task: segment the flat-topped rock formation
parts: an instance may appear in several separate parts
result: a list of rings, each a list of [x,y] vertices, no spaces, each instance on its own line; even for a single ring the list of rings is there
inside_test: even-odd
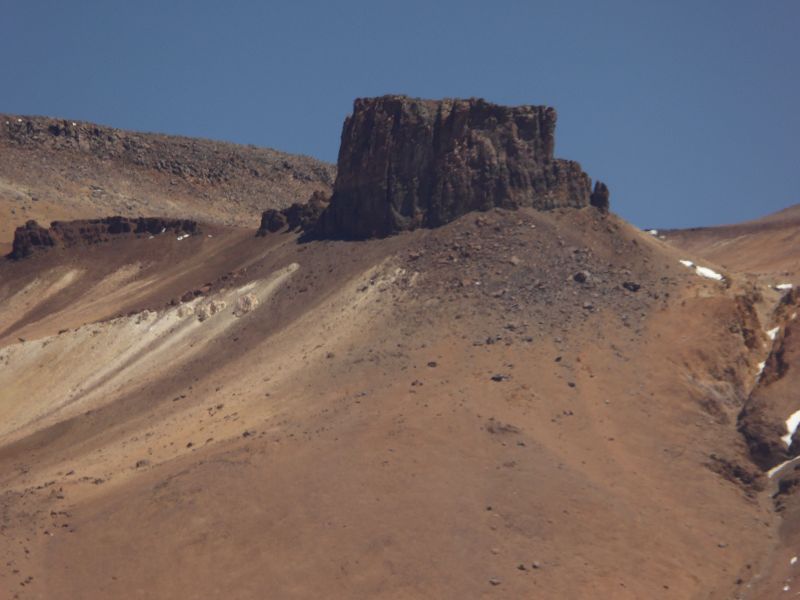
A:
[[[530,207],[545,209],[594,205],[603,211],[608,209],[608,188],[599,182],[592,193],[590,179],[577,162],[554,158],[555,109],[544,106],[501,106],[479,99],[434,101],[392,95],[356,100],[353,112],[345,121],[339,154],[337,176],[330,204],[317,223],[316,233],[324,237],[360,238],[379,237],[420,227],[438,227],[470,211],[500,207],[507,208]]]

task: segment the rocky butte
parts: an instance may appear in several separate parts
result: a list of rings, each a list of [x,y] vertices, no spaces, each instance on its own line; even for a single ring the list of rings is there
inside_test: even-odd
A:
[[[395,95],[357,99],[352,113],[344,123],[333,195],[327,207],[317,199],[305,212],[305,223],[315,216],[315,235],[331,238],[363,238],[380,237],[421,227],[438,227],[468,212],[496,207],[508,208],[531,207],[544,210],[562,207],[580,208],[591,205],[606,212],[609,204],[609,189],[599,181],[592,192],[590,179],[577,162],[554,158],[556,110],[545,106],[503,106],[476,99],[424,100]],[[261,234],[301,223],[286,212],[273,210],[264,213]]]

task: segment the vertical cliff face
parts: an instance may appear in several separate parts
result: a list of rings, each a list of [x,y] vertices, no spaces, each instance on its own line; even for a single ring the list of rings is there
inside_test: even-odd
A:
[[[353,111],[344,124],[338,162],[338,172],[330,205],[319,220],[317,230],[322,236],[363,238],[381,236],[405,230],[442,225],[469,211],[498,207],[513,208],[527,206],[543,209],[588,206],[592,198],[591,182],[578,163],[554,158],[555,109],[542,106],[501,107],[479,99],[430,101],[398,96],[356,100]],[[607,208],[608,192],[604,185],[603,190],[591,203],[601,209]]]

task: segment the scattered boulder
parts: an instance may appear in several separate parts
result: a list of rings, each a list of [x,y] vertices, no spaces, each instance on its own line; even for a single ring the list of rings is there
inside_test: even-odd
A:
[[[211,300],[196,307],[194,313],[199,321],[202,322],[225,309],[227,305],[225,301]]]
[[[289,231],[299,230],[308,232],[314,230],[321,214],[327,208],[329,201],[328,196],[321,192],[315,191],[306,203],[295,203],[283,210],[269,209],[263,213],[260,227],[256,235],[259,237],[279,231],[285,228]]]
[[[588,283],[591,279],[591,274],[587,271],[583,270],[583,271],[576,272],[573,276],[573,280],[578,283]]]
[[[636,292],[640,290],[641,286],[639,283],[628,281],[626,281],[622,283],[622,287],[632,292]]]
[[[258,306],[259,302],[258,297],[252,293],[247,293],[237,299],[234,314],[236,316],[242,316],[254,310]]]
[[[265,236],[269,233],[273,233],[281,230],[287,226],[288,220],[283,210],[274,209],[270,209],[262,213],[261,224],[256,235],[259,237]]]

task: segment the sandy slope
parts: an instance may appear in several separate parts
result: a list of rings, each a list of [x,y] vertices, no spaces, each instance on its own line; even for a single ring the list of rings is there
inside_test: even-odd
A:
[[[798,315],[800,311],[800,293],[787,287],[800,285],[800,205],[795,205],[777,213],[743,224],[662,233],[668,242],[682,249],[742,272],[742,276],[758,283],[765,307],[776,307],[761,314],[768,335],[759,342],[769,351],[763,363],[763,372],[747,398],[739,424],[745,433],[757,435],[759,443],[753,447],[755,458],[766,468],[774,467],[774,473],[763,495],[780,517],[775,543],[769,559],[748,588],[746,598],[767,600],[778,597],[793,597],[800,589],[798,550],[800,546],[800,503],[797,492],[798,478],[797,459],[791,460],[782,468],[777,467],[781,462],[797,455],[798,447],[794,440],[787,446],[790,437],[786,422],[800,407],[797,391],[800,380],[797,370],[800,354]]]
[[[476,598],[480,597],[745,598],[777,552],[778,521],[736,428],[736,418],[768,351],[762,344],[747,345],[748,334],[764,341],[770,291],[751,312],[742,309],[757,283],[705,261],[726,275],[724,283],[700,277],[677,262],[686,252],[589,209],[546,213],[494,211],[465,217],[443,228],[367,242],[298,242],[290,233],[255,239],[251,232],[219,228],[183,241],[131,239],[43,254],[25,262],[0,264],[0,473],[4,491],[0,506],[0,589],[18,598],[265,598]],[[190,302],[177,300],[195,288],[205,293]]]
[[[800,282],[800,205],[796,205],[754,221],[732,225],[660,232],[670,243],[688,250],[697,255],[737,271],[758,274],[777,283],[784,282]]]

